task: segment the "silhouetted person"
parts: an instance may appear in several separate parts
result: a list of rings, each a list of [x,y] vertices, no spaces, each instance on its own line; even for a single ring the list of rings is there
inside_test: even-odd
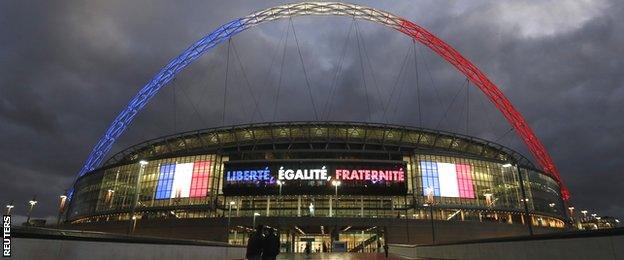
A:
[[[263,225],[258,225],[255,232],[251,234],[248,240],[247,247],[246,255],[247,259],[252,260],[261,260],[262,258],[262,253],[264,240],[265,238],[263,232]]]
[[[275,260],[277,255],[279,254],[280,248],[280,243],[278,235],[276,231],[272,229],[268,229],[267,232],[268,231],[263,244],[262,260]]]
[[[304,250],[307,256],[308,255],[310,254],[312,249],[311,248],[311,242],[309,241],[306,242],[305,250]]]
[[[388,253],[389,249],[388,251],[389,248],[387,244],[385,242],[383,248],[384,249],[385,257],[388,258],[389,252]]]

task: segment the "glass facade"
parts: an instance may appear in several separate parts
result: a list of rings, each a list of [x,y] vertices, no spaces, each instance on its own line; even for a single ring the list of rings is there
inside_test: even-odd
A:
[[[564,227],[565,212],[558,183],[544,173],[525,166],[508,165],[513,156],[505,150],[498,150],[473,140],[447,135],[436,135],[425,131],[348,125],[317,126],[304,125],[293,127],[277,126],[232,130],[228,132],[212,131],[184,136],[132,149],[128,155],[114,157],[116,161],[79,179],[67,214],[67,220],[77,223],[131,219],[130,212],[135,206],[138,219],[186,218],[237,217],[252,216],[257,213],[264,217],[280,216],[287,217],[311,216],[316,217],[391,218],[494,222],[513,224],[525,224],[529,221],[535,226]],[[295,161],[302,160],[329,161],[347,164],[356,161],[359,166],[387,161],[401,162],[405,168],[405,193],[396,195],[349,193],[346,186],[337,186],[332,194],[312,194],[290,193],[275,184],[276,193],[252,196],[242,195],[226,196],[223,191],[225,178],[224,168],[228,163],[251,161],[262,163],[278,160]],[[209,152],[198,152],[193,149],[210,147],[210,143],[236,143],[236,146],[222,146]],[[184,149],[192,149],[194,156],[173,156]],[[525,213],[523,194],[525,194],[530,220]],[[141,165],[137,158],[147,158],[149,164]],[[387,144],[379,145],[377,139],[386,140]],[[323,142],[312,140],[308,138],[322,138]],[[133,205],[138,192],[138,204]],[[257,140],[266,140],[267,146]],[[254,147],[245,151],[244,146]],[[228,211],[231,202],[232,212]]]

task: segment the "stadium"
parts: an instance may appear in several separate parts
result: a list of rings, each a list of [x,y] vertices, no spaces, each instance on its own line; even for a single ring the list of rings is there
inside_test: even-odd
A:
[[[94,147],[67,194],[68,203],[60,205],[64,228],[167,237],[221,241],[244,246],[255,225],[261,224],[278,229],[282,252],[301,252],[308,242],[314,251],[372,252],[385,243],[406,244],[439,243],[484,238],[524,235],[560,231],[568,227],[567,204],[569,194],[550,156],[525,120],[495,84],[473,64],[453,48],[420,26],[390,13],[359,5],[329,2],[306,2],[273,7],[229,22],[199,40],[165,66],[128,103]],[[142,142],[107,157],[113,145],[149,101],[179,73],[213,47],[260,23],[302,15],[335,15],[370,21],[393,29],[424,45],[452,65],[497,108],[527,146],[537,164],[518,152],[497,143],[471,136],[420,127],[374,123],[317,120],[313,121],[267,122],[211,128],[174,134]]]
[[[68,221],[76,228],[124,233],[132,227],[140,234],[226,241],[242,245],[255,221],[280,229],[284,251],[300,252],[305,239],[313,239],[314,249],[329,244],[332,238],[346,242],[348,251],[371,250],[382,236],[394,243],[427,243],[433,240],[448,241],[471,238],[528,234],[527,224],[543,232],[564,228],[566,219],[559,184],[520,154],[497,144],[473,137],[432,130],[392,125],[339,122],[289,122],[246,125],[209,129],[163,137],[137,144],[114,155],[102,166],[77,180],[75,197],[68,211]],[[134,201],[136,187],[141,191],[138,201]],[[229,233],[225,228],[230,221]]]

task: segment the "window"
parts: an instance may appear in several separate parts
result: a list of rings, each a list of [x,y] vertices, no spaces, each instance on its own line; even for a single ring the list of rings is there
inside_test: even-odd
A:
[[[171,198],[174,177],[176,165],[174,164],[163,164],[160,168],[160,173],[157,186],[155,199],[166,199]]]
[[[192,178],[190,190],[190,197],[206,197],[208,188],[210,185],[210,173],[211,161],[198,161],[194,163]]]

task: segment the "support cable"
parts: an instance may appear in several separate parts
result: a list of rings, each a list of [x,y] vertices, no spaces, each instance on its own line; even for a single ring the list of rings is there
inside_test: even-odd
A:
[[[428,65],[426,56],[423,53],[423,52],[420,47],[417,49],[419,53],[422,58],[423,64],[426,70],[430,80],[432,88],[434,91],[434,95],[435,93],[436,100],[441,107],[442,105],[442,101],[436,85],[434,81],[432,76],[431,71]]]
[[[470,94],[469,89],[470,91],[470,82],[468,81],[466,85],[466,135],[469,135],[469,130],[470,112],[469,114],[470,108],[470,100],[469,96]]]
[[[482,113],[485,117],[488,125],[490,129],[490,131],[494,132],[496,131],[492,122],[492,119],[489,114],[483,101],[483,98],[479,98],[479,104],[482,111]]]
[[[289,18],[291,27],[292,27],[293,33],[294,38],[296,43],[299,56],[302,66],[304,74],[305,80],[313,110],[315,119],[316,121],[320,121],[316,110],[316,106],[314,100],[307,72],[303,58],[298,40],[293,22],[292,23],[292,18]]]
[[[399,83],[399,90],[396,104],[394,108],[393,114],[395,118],[395,121],[399,121],[399,115],[398,110],[400,106],[402,100],[403,94],[404,89],[405,91],[405,85],[406,85],[405,81],[407,81],[407,76],[404,76]],[[408,56],[411,56],[413,54],[411,53],[410,52]],[[405,72],[407,73],[407,68],[406,66]],[[408,58],[409,61],[409,57]]]
[[[468,105],[467,99],[468,98],[464,99],[462,103],[457,105],[461,105],[461,106],[458,113],[456,113],[457,115],[457,123],[455,124],[450,126],[451,128],[455,125],[457,126],[456,132],[460,132],[462,130],[466,130],[465,134],[467,134],[468,117],[468,113],[464,114],[464,112],[468,109],[467,105]],[[464,85],[466,87],[466,95],[469,93],[467,92],[470,82],[471,81],[468,81],[463,84],[462,85],[460,89],[463,92]],[[463,128],[462,124],[465,124]],[[464,115],[466,116],[464,119]]]
[[[361,48],[359,40],[359,30],[356,22],[356,29],[355,31],[358,50],[360,63],[361,72],[364,90],[368,112],[368,120],[370,123],[371,119],[371,109],[367,88],[364,64]]]
[[[418,113],[419,127],[423,127],[423,123],[421,109],[420,89],[419,84],[419,75],[417,57],[416,43],[414,39],[412,39],[413,46],[414,60],[414,64],[416,80],[416,86],[418,109]]]
[[[181,88],[181,90],[184,96],[188,101],[196,115],[204,126],[207,126],[207,121],[203,118],[199,112],[199,111],[184,88]],[[187,125],[189,121],[188,120],[186,125],[185,123],[185,127]]]
[[[232,42],[232,49],[237,60],[239,64],[240,69],[243,75],[247,88],[252,99],[255,107],[259,107],[259,103],[255,96],[253,91],[252,89],[243,65],[242,64],[240,57],[238,53],[234,42]],[[258,111],[259,116],[262,122],[263,120],[264,122],[264,118],[261,112],[262,111]],[[255,114],[255,109],[254,109],[253,108],[254,112],[251,113]],[[252,117],[250,117],[250,120],[252,120],[253,114]],[[252,124],[252,121],[248,122]]]
[[[224,126],[225,124],[225,119],[227,99],[228,76],[229,72],[230,49],[230,47],[231,39],[232,38],[228,39],[227,53],[226,66],[225,74],[224,89],[223,103],[222,116],[221,125]]]
[[[463,90],[463,86],[469,81],[467,77],[463,82],[463,83],[458,90],[451,101],[451,102],[447,107],[443,115],[438,122],[435,129],[441,129],[439,128],[441,124],[446,117],[451,107],[454,103],[456,99],[462,91]]]
[[[279,101],[279,97],[282,81],[283,72],[284,64],[289,36],[290,29],[286,31],[286,36],[282,56],[280,68],[279,77],[276,94],[274,105],[273,118],[274,122],[276,118]]]
[[[395,92],[400,80],[401,76],[402,75],[408,61],[410,53],[411,53],[411,49],[406,52],[406,53],[401,66],[398,73],[392,88],[391,91],[390,96],[386,105],[383,113],[383,117],[386,122],[388,122],[387,117],[387,112],[391,105],[392,100],[394,96]]]
[[[341,57],[339,59],[338,65],[334,74],[334,76],[330,85],[330,90],[329,95],[325,103],[321,112],[321,116],[324,120],[328,120],[331,112],[334,95],[338,82],[338,80],[342,72],[344,61],[346,55],[346,51],[349,39],[350,39],[350,35],[353,29],[355,21],[354,17],[348,29],[347,36],[343,45]]]
[[[272,53],[273,53],[269,68],[263,81],[264,82],[263,87],[269,86],[269,82],[271,78],[271,73],[273,70],[273,66],[279,55],[279,47],[284,39],[284,37],[289,29],[288,25],[284,26],[284,30],[281,34],[280,39],[275,47],[275,48]],[[255,118],[256,111],[260,111],[260,107],[257,103],[255,108],[253,112],[251,122],[252,120],[252,123]],[[260,91],[258,99],[262,100],[263,93],[269,91]]]
[[[372,66],[365,43],[365,42],[361,34],[359,34],[359,39],[361,40],[363,51],[364,49],[364,57],[365,57],[368,64],[369,69],[371,73],[371,76],[373,80],[373,83],[376,89],[377,95],[380,100],[382,111],[385,110],[384,105],[383,99],[381,93],[376,77],[375,72]],[[356,24],[358,31],[362,31],[360,30],[359,29],[359,25],[356,21]]]
[[[177,131],[177,127],[176,123],[177,119],[176,103],[176,93],[175,89],[176,83],[176,79],[175,77],[172,81],[172,87],[173,113],[173,133],[176,133]]]
[[[494,143],[498,143],[499,141],[503,140],[504,137],[507,137],[505,136],[514,130],[514,128],[512,127],[508,130],[502,135],[495,140]]]

